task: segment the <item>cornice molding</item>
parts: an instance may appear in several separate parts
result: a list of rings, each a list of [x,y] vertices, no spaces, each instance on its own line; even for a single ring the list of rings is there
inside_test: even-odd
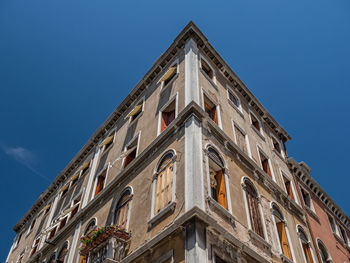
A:
[[[350,219],[345,213],[336,203],[316,181],[310,174],[311,170],[307,165],[303,162],[298,163],[294,158],[288,158],[288,164],[291,171],[299,180],[303,182],[304,186],[308,187],[308,188],[333,214],[340,222],[342,222],[345,227],[350,231]]]

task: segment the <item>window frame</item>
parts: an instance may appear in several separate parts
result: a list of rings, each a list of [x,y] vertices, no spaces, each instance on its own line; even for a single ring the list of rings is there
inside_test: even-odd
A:
[[[325,245],[323,241],[319,238],[317,238],[316,241],[318,252],[321,259],[322,261],[321,251],[320,244],[323,247],[327,255],[326,263],[331,263],[332,261],[333,263],[332,258],[328,249]],[[323,262],[324,261],[320,262],[323,263]]]
[[[261,139],[265,141],[265,137],[263,132],[262,121],[257,117],[255,113],[253,113],[250,109],[249,111],[249,115],[250,127],[258,134]],[[256,119],[259,125],[259,129],[256,128],[253,124],[252,116]]]
[[[162,75],[162,76],[158,82],[160,82],[161,86],[160,91],[160,93],[164,91],[168,86],[176,80],[179,74],[179,60],[178,58],[170,64],[166,69],[166,70]],[[161,81],[161,80],[163,77],[175,64],[176,66],[176,72],[173,78],[165,85],[165,80]]]
[[[274,181],[276,182],[276,178],[275,177],[273,168],[271,159],[262,148],[261,146],[257,145],[257,149],[259,162],[259,166],[268,176],[270,178]],[[271,175],[271,177],[264,171],[261,158],[261,154],[262,155],[267,159]]]
[[[176,166],[177,160],[177,154],[175,149],[169,149],[162,154],[158,161],[153,173],[152,184],[152,191],[151,210],[149,222],[149,225],[153,225],[153,223],[164,216],[168,212],[173,209],[176,203],[176,182],[177,164]],[[156,194],[157,180],[159,172],[159,167],[163,160],[169,153],[172,153],[173,170],[172,179],[172,199],[170,203],[163,208],[157,213],[155,213]]]
[[[303,255],[304,262],[308,262],[306,258],[303,246],[303,241],[308,245],[308,249],[309,248],[313,263],[315,263],[318,261],[315,261],[315,257],[314,253],[309,237],[302,226],[298,224],[296,226],[296,231],[299,241],[300,246],[302,253],[302,257]],[[300,237],[300,233],[299,231],[305,232],[304,233],[307,239],[307,241],[301,239],[303,238]]]
[[[242,191],[244,203],[248,225],[248,229],[255,234],[263,239],[268,243],[268,238],[265,220],[261,204],[261,196],[258,190],[253,182],[247,176],[243,176],[241,180]],[[252,229],[251,215],[250,215],[247,197],[246,188],[246,181],[248,181],[252,186],[256,192],[258,201],[258,208],[261,220],[261,221],[263,232],[264,237],[262,237]]]
[[[132,109],[127,112],[129,112],[125,119],[128,119],[128,126],[130,126],[134,124],[143,114],[145,109],[145,96],[144,96],[138,100],[137,99],[137,103],[134,103]],[[133,116],[128,116],[135,108],[136,106],[140,105],[140,102],[142,102],[142,105],[140,113],[133,119]]]
[[[113,136],[112,142],[111,143],[106,145],[106,144],[101,147],[100,148],[102,153],[101,154],[100,158],[105,155],[105,154],[109,152],[109,151],[113,146],[115,142],[116,137],[116,133],[117,132],[113,131],[108,135],[107,135],[101,143],[102,144],[104,140],[111,136]],[[91,164],[90,162],[89,166],[89,168]],[[108,146],[107,148],[105,147]]]
[[[214,68],[208,60],[208,59],[203,56],[202,53],[199,52],[198,61],[199,59],[199,69],[202,73],[211,83],[216,89],[217,87],[216,76],[216,72]],[[202,65],[202,58],[207,65],[208,65],[212,72],[213,76],[212,78],[203,70]]]
[[[330,213],[326,211],[327,216],[330,227],[333,234],[339,235],[338,229],[335,218]],[[332,220],[333,221],[335,230],[333,232],[332,226],[330,220],[331,218]]]
[[[126,201],[130,203],[129,204],[127,217],[125,230],[128,231],[131,214],[132,206],[133,195],[134,195],[133,189],[131,186],[127,186],[120,192],[115,196],[113,204],[112,215],[112,223],[114,226],[116,217],[115,219],[116,210],[118,209],[117,205],[118,207],[119,202],[124,195],[128,191],[130,191],[130,195],[128,200]]]
[[[237,136],[235,128],[236,128],[241,131],[244,135],[246,143],[247,151],[248,152],[247,154],[252,160],[252,155],[250,145],[248,133],[243,129],[232,119],[233,131],[234,139],[234,143],[239,147],[237,143]]]
[[[306,207],[312,212],[316,215],[316,213],[313,202],[310,192],[303,186],[299,183],[299,185],[301,192],[301,198],[305,206]],[[309,196],[310,200],[310,207],[306,204],[303,196],[302,191],[303,191]]]
[[[201,89],[202,91],[201,95],[202,99],[202,108],[204,111],[206,116],[207,116],[216,124],[214,120],[212,120],[210,116],[206,113],[205,108],[205,97],[209,98],[208,99],[215,107],[217,118],[217,126],[222,129],[221,113],[220,108],[220,104],[214,100],[210,94],[203,88]]]
[[[131,138],[127,144],[126,143],[123,149],[122,155],[124,155],[126,156],[123,156],[122,163],[121,165],[122,169],[125,169],[125,162],[128,155],[127,155],[124,154],[128,151],[128,147],[136,141],[136,152],[134,160],[138,157],[139,153],[139,147],[141,135],[141,131],[139,131],[132,139]]]
[[[288,192],[286,188],[284,178],[285,178],[290,182],[293,196],[294,198],[293,200],[298,204],[300,204],[298,199],[298,195],[295,187],[294,182],[292,178],[293,177],[291,177],[281,169],[280,168],[280,173],[283,184],[283,187],[288,196],[289,196]]]
[[[161,127],[162,115],[163,111],[175,101],[175,116],[174,121],[177,118],[178,114],[178,92],[176,92],[176,94],[171,97],[161,108],[158,112],[158,123],[157,132],[157,136],[158,136],[164,131],[161,131]]]
[[[284,160],[285,156],[285,154],[284,150],[283,145],[280,139],[277,138],[274,134],[270,132],[270,139],[272,147],[272,151],[275,153]],[[278,144],[280,148],[280,152],[278,152],[275,148],[273,140],[277,140],[276,141]]]
[[[101,170],[97,175],[96,173],[94,180],[94,185],[91,200],[97,197],[103,189],[105,189],[108,176],[111,165],[110,162],[109,162],[105,168]],[[105,177],[103,187],[97,195],[95,195],[96,191],[96,189],[98,181],[98,177],[104,173],[105,171]]]
[[[56,252],[55,261],[56,263],[58,260],[58,256],[59,258],[60,254],[65,246],[66,244],[67,246],[67,253],[64,258],[63,262],[66,263],[68,258],[69,258],[69,249],[70,249],[69,245],[69,241],[67,241],[63,242],[63,243]]]
[[[241,99],[239,97],[235,91],[228,85],[226,85],[227,95],[228,102],[239,114],[243,119],[244,117],[243,112]],[[237,106],[230,98],[230,92],[237,100],[239,105]]]

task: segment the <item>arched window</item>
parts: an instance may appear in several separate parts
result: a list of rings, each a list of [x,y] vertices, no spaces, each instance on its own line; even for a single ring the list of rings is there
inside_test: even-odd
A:
[[[287,235],[285,221],[284,223],[284,218],[279,208],[274,204],[272,206],[273,217],[274,215],[275,224],[279,240],[280,247],[281,249],[283,254],[288,258],[292,260],[292,256],[290,247]]]
[[[259,201],[258,194],[253,185],[250,181],[246,179],[244,182],[246,200],[248,209],[251,228],[252,230],[263,238],[264,238],[264,235],[262,221],[260,212],[259,207]]]
[[[124,191],[118,202],[115,210],[114,219],[114,224],[121,228],[126,229],[127,227],[128,214],[129,210],[129,206],[131,198],[131,191],[129,187],[128,189]]]
[[[155,185],[155,198],[154,209],[153,213],[154,215],[158,213],[173,201],[173,180],[174,174],[175,156],[173,151],[170,151],[163,156],[157,168],[155,180],[156,180]]]
[[[307,263],[314,263],[312,255],[311,250],[310,244],[307,236],[304,230],[299,226],[298,229],[298,233],[302,246],[305,258]]]
[[[226,209],[228,209],[227,200],[226,188],[224,170],[224,163],[222,159],[219,155],[216,150],[209,146],[208,151],[208,152],[210,184],[211,192],[210,190],[211,197]]]
[[[68,242],[65,242],[64,246],[61,249],[57,257],[56,263],[65,263],[67,262],[68,248]]]
[[[317,244],[319,249],[319,252],[321,257],[322,263],[328,263],[332,262],[329,255],[328,251],[325,246],[321,240],[318,240]]]
[[[84,235],[86,235],[93,230],[96,226],[96,220],[94,219],[92,219],[87,226],[84,232]]]

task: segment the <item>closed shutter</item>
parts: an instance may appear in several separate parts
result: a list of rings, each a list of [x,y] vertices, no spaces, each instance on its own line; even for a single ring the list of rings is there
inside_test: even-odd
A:
[[[53,216],[53,219],[55,219],[58,215],[61,210],[62,205],[64,200],[65,199],[61,197],[57,204],[56,209]]]
[[[172,200],[172,192],[173,170],[173,163],[169,163],[166,168],[159,173],[157,177],[156,188],[155,214],[156,213],[157,213],[168,205]]]
[[[292,259],[292,257],[286,232],[284,223],[283,222],[280,222],[276,223],[276,224],[279,236],[281,246],[283,254],[290,259]]]
[[[46,217],[44,214],[40,223],[36,233],[35,236],[35,237],[39,235],[41,232],[46,219]]]
[[[245,136],[242,132],[241,130],[236,127],[235,126],[235,131],[237,143],[238,147],[245,153],[248,154],[246,142]]]
[[[247,188],[247,198],[249,211],[251,224],[252,226],[252,230],[259,235],[264,238],[263,230],[261,220],[261,218],[258,205],[258,201],[256,195],[256,194],[253,189],[249,189],[252,187],[250,186],[248,187]]]
[[[220,170],[216,172],[217,190],[218,203],[226,209],[228,209],[227,202],[227,197],[226,192],[224,175],[222,170]]]

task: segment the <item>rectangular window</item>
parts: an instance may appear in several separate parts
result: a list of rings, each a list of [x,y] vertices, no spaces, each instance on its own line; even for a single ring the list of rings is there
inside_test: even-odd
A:
[[[67,217],[66,217],[62,219],[59,225],[58,232],[60,230],[65,226],[67,221]]]
[[[310,209],[311,209],[311,197],[309,193],[302,188],[300,188],[301,190],[302,197],[305,205]]]
[[[245,153],[248,155],[248,150],[246,138],[246,134],[239,128],[234,124],[234,130],[236,139],[236,143],[239,148]]]
[[[32,231],[34,227],[36,222],[36,218],[34,219],[33,219],[29,229],[28,232],[28,234]]]
[[[228,95],[229,99],[240,112],[241,110],[241,104],[240,100],[233,92],[228,89]]]
[[[169,104],[161,113],[161,132],[163,132],[172,122],[175,118],[175,112],[176,104],[176,100],[175,100]]]
[[[291,199],[295,200],[294,197],[294,196],[292,188],[292,184],[291,182],[286,176],[282,175],[284,182],[284,186],[285,184],[286,191],[288,195]]]
[[[336,233],[336,225],[333,217],[328,214],[327,214],[330,225],[333,233]]]
[[[70,215],[70,219],[68,220],[70,220],[76,215],[79,210],[79,208],[81,197],[76,198],[73,202],[72,211]]]
[[[56,232],[57,228],[57,226],[55,226],[50,232],[48,239],[52,239],[54,236]]]
[[[105,181],[106,174],[107,170],[106,170],[100,174],[97,178],[97,181],[95,193],[95,197],[103,190]]]
[[[259,120],[252,114],[250,114],[251,120],[251,124],[257,131],[261,133],[261,125]]]
[[[101,149],[104,145],[104,152],[112,146],[114,138],[114,134],[112,135],[107,137],[99,146]]]
[[[259,151],[260,158],[261,162],[262,168],[264,171],[264,172],[268,174],[268,176],[272,178],[271,169],[269,163],[269,159],[264,155],[266,154],[264,154]]]
[[[202,58],[201,61],[201,68],[208,77],[212,80],[214,79],[214,73],[212,69],[206,61]]]
[[[162,87],[166,87],[175,77],[177,73],[177,64],[176,64],[169,68],[169,69],[164,75],[161,79],[160,81],[163,82],[162,85]]]
[[[218,125],[217,107],[216,106],[204,93],[204,103],[205,111],[214,122]]]
[[[140,116],[143,110],[143,100],[141,100],[133,109],[127,116],[128,117],[130,117],[131,122],[135,120],[138,116]]]
[[[124,163],[124,168],[125,168],[135,159],[137,155],[138,137],[137,135],[137,137],[133,139],[133,140],[126,148],[126,152],[124,154],[126,155]]]
[[[282,154],[281,149],[280,143],[273,137],[272,136],[272,141],[274,150],[276,151],[280,154]]]
[[[39,244],[40,238],[36,239],[35,241],[32,249],[31,256],[35,254],[37,251]]]
[[[290,259],[292,259],[292,257],[288,240],[286,231],[284,222],[280,221],[281,222],[277,222],[276,225],[280,242],[280,244],[282,251],[283,254]]]
[[[346,245],[348,245],[348,238],[346,233],[344,229],[344,228],[339,225],[339,229],[340,229],[341,236]]]

